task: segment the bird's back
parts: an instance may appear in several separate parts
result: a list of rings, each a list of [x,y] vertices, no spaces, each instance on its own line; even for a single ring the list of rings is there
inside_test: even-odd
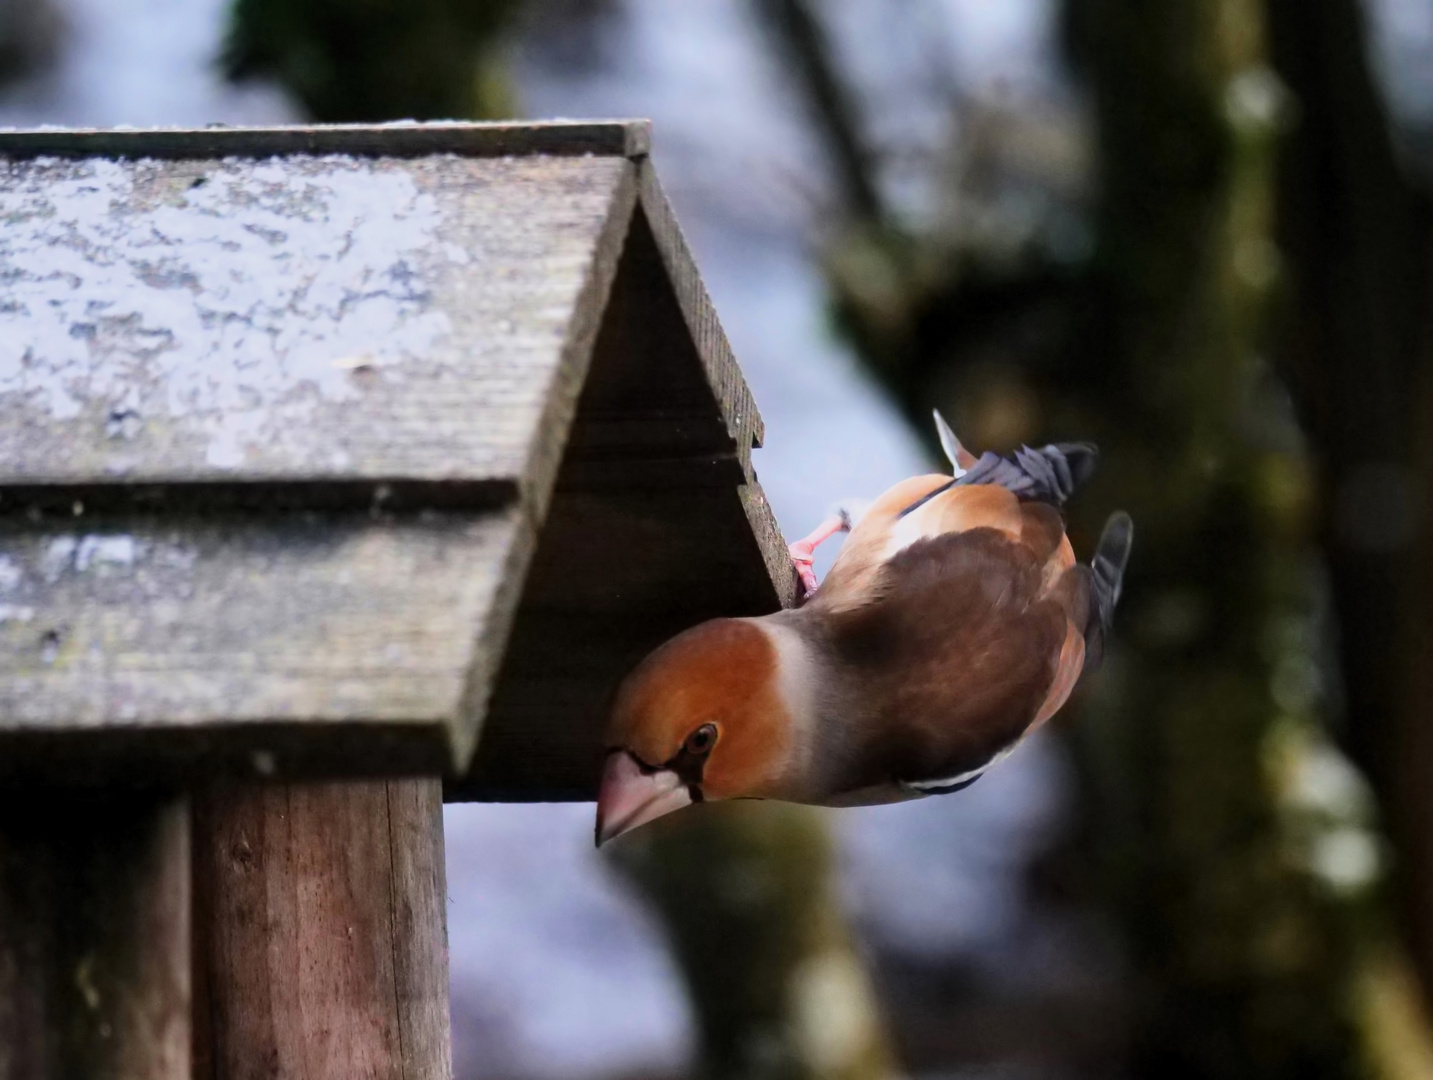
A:
[[[1064,703],[1084,666],[1085,636],[1092,612],[1091,569],[1077,564],[1054,500],[1022,497],[999,479],[1026,476],[1015,470],[985,470],[997,482],[959,483],[938,475],[907,480],[880,497],[853,531],[821,589],[803,610],[802,621],[824,639],[836,673],[827,702],[843,730],[861,734],[823,744],[833,787],[870,796],[847,801],[883,801],[893,789],[914,794],[962,787]]]

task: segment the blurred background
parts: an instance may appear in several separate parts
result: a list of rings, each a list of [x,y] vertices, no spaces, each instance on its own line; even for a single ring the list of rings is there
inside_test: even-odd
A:
[[[766,805],[693,809],[594,853],[590,806],[454,806],[447,813],[454,1038],[460,1079],[738,1078],[1433,1077],[1433,536],[1427,511],[1433,460],[1433,0],[0,0],[0,125],[184,125],[440,118],[647,116],[655,121],[655,161],[768,425],[757,468],[787,535],[803,535],[837,499],[866,496],[935,461],[929,410],[939,406],[974,449],[1089,437],[1105,450],[1101,474],[1072,510],[1077,552],[1116,506],[1136,517],[1136,551],[1107,664],[1046,733],[968,792],[904,806],[824,813]]]

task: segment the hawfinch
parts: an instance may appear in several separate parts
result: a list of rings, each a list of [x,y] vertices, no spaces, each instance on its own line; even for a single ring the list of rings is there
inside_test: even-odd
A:
[[[937,413],[936,422],[955,475],[925,475],[902,481],[881,495],[853,528],[842,513],[790,548],[808,595],[804,605],[757,618],[720,618],[695,626],[656,649],[627,677],[617,693],[606,734],[607,753],[597,809],[597,844],[695,801],[760,797],[827,806],[874,804],[959,791],[973,783],[1064,704],[1083,671],[1097,664],[1119,593],[1132,539],[1132,521],[1124,512],[1111,515],[1089,566],[1075,562],[1060,507],[1093,469],[1097,451],[1089,444],[1061,444],[973,458]],[[812,550],[824,539],[846,529],[851,533],[819,591],[811,567]]]

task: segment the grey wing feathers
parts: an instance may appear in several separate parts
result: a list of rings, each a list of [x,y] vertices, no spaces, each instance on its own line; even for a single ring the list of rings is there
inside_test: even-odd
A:
[[[1044,501],[1061,507],[1078,486],[1087,480],[1094,470],[1098,454],[1094,445],[1085,443],[1050,444],[1037,449],[1024,446],[1009,456],[987,452],[955,483],[962,484],[991,484],[1003,486],[1022,499]]]
[[[1099,455],[1096,447],[1087,443],[1061,443],[1034,449],[1024,445],[1012,455],[1002,455],[988,451],[968,469],[947,483],[927,493],[902,510],[898,516],[904,517],[955,486],[972,485],[994,485],[1004,487],[1022,500],[1045,502],[1060,508],[1079,485],[1085,482],[1093,472]]]

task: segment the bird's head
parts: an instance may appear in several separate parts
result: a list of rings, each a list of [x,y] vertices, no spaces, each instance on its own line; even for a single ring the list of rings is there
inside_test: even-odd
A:
[[[625,680],[617,693],[606,734],[607,754],[598,802],[596,840],[599,845],[633,828],[696,801],[776,795],[791,736],[791,725],[778,686],[778,653],[767,633],[754,621],[717,618],[682,633],[652,652]]]

